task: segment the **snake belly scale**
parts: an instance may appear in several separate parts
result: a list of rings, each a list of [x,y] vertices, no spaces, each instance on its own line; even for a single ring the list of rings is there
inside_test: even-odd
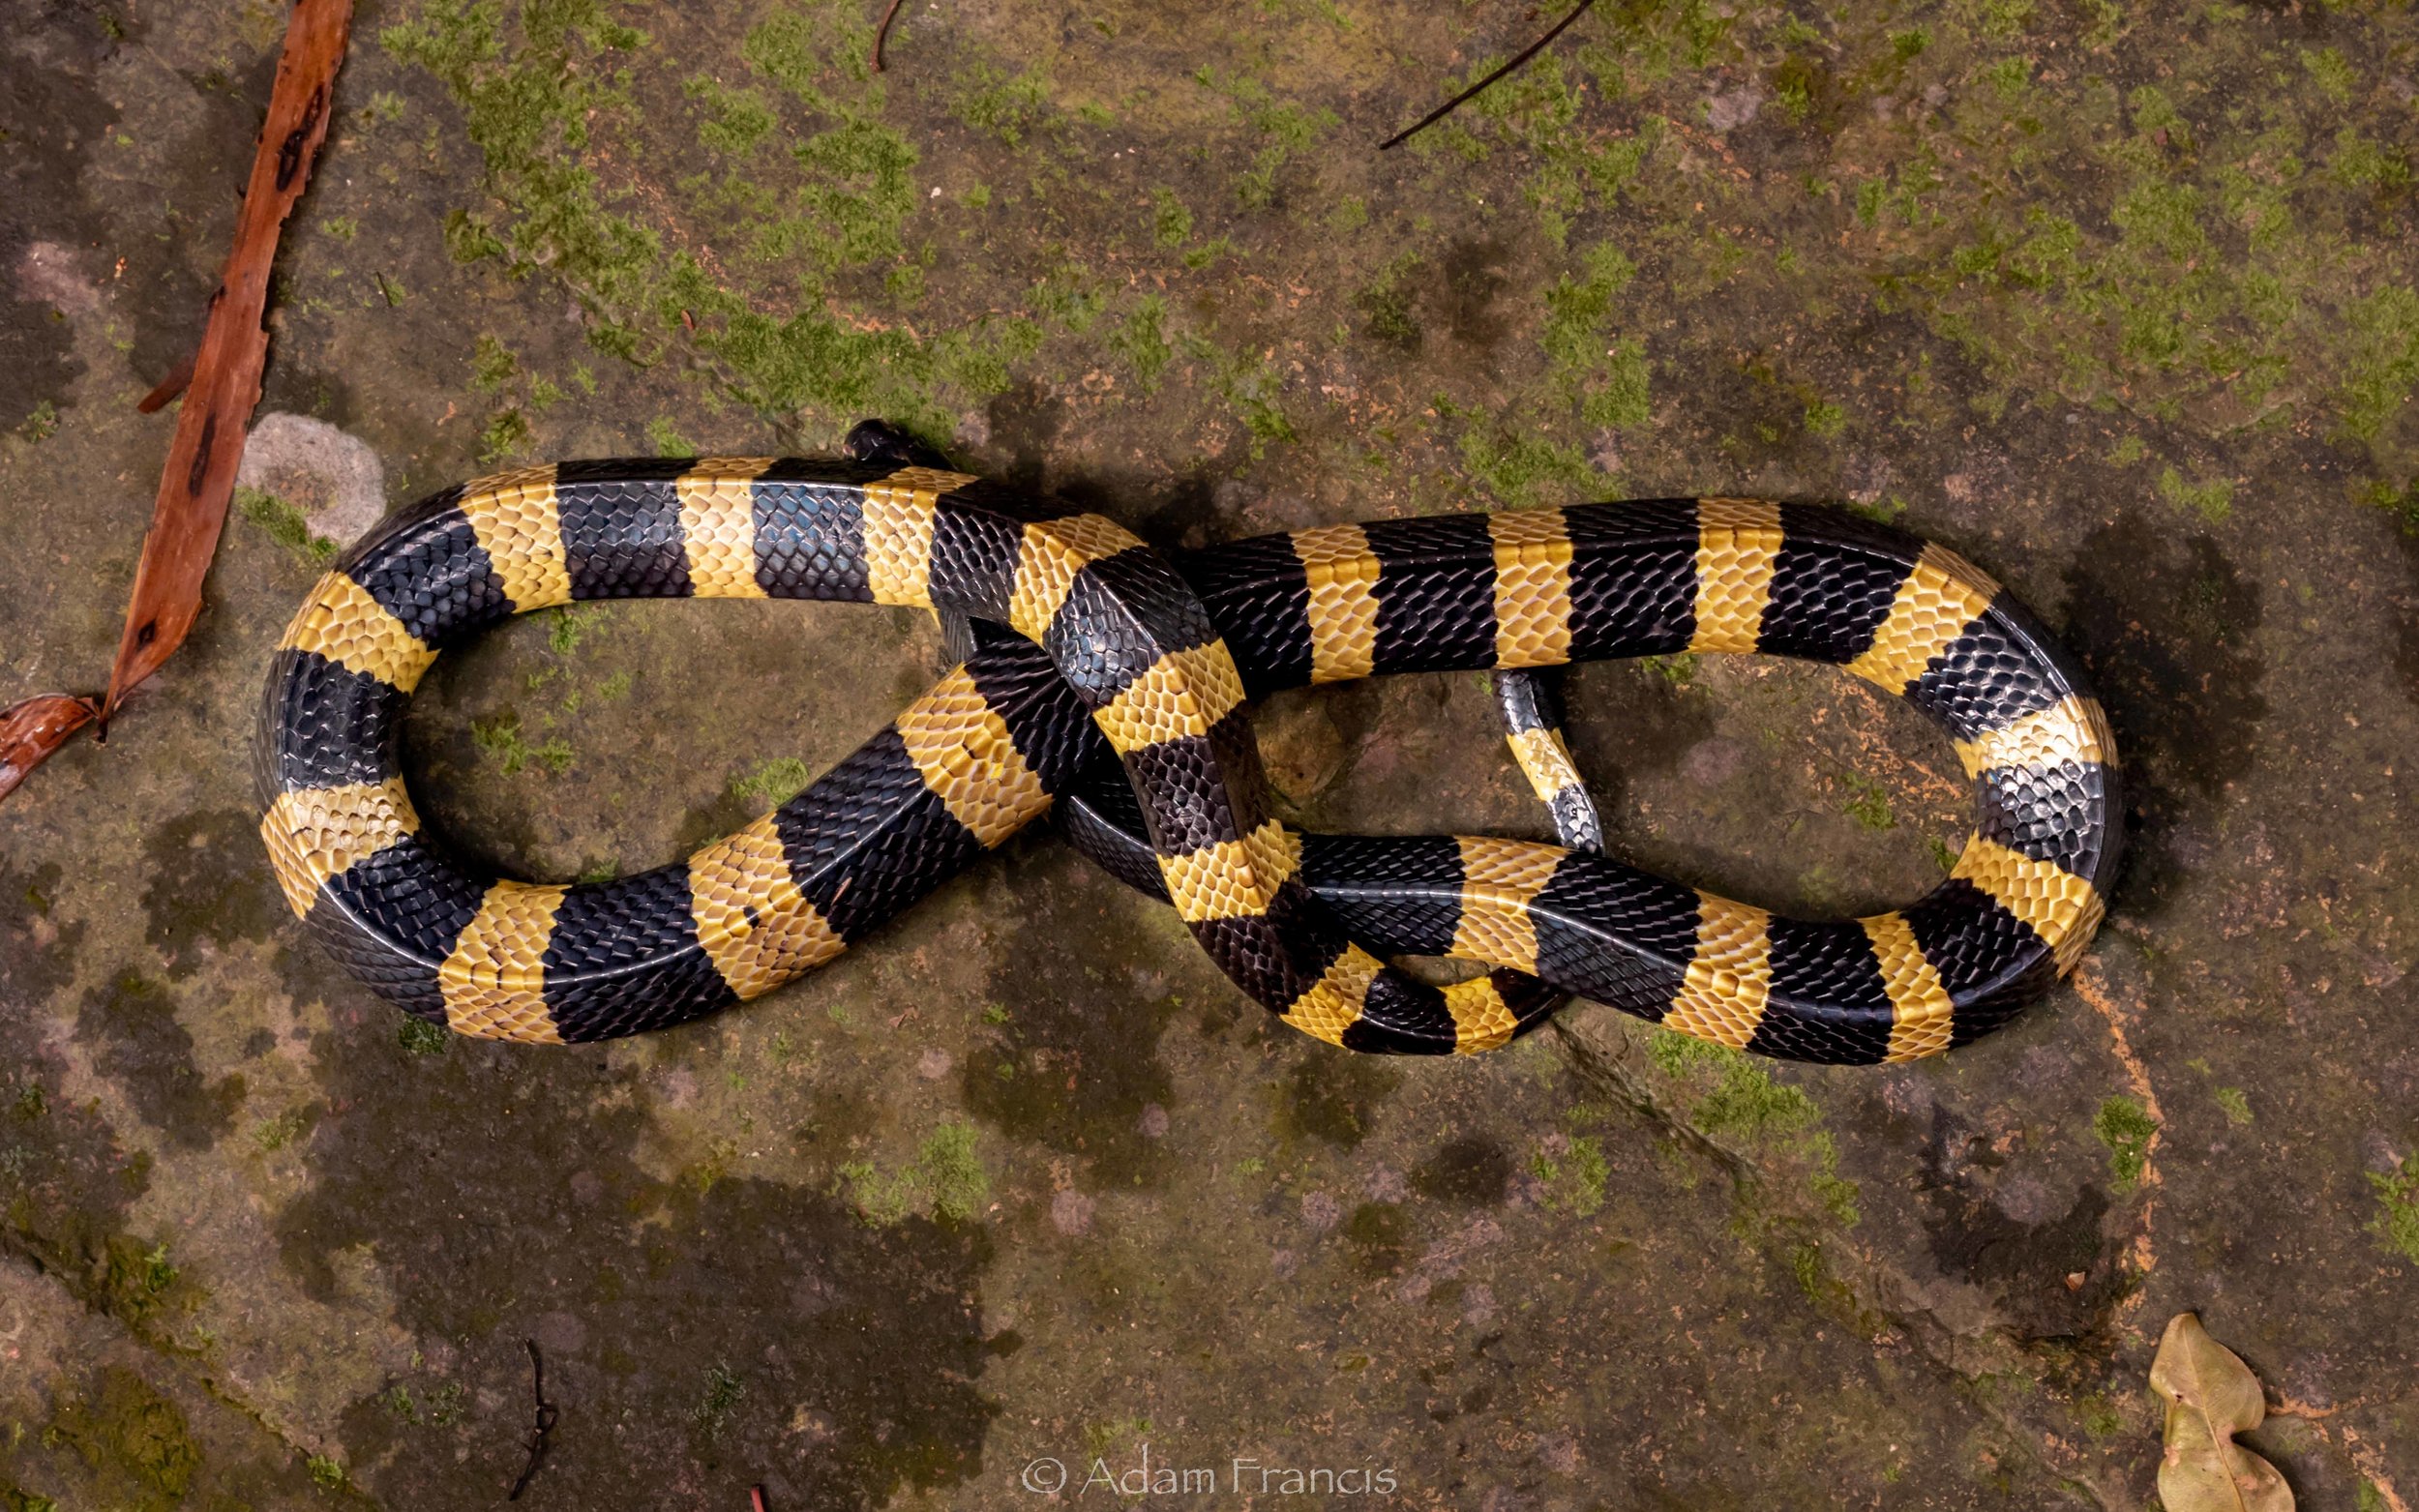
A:
[[[1170,900],[1227,975],[1291,1024],[1349,1049],[1408,1054],[1484,1051],[1536,1026],[1571,992],[1733,1047],[1798,1059],[1869,1063],[1931,1054],[1994,1028],[2074,964],[2097,926],[2122,837],[2113,743],[2080,672],[2026,611],[1977,568],[1940,548],[1822,507],[1690,498],[1373,522],[1253,538],[1170,560],[1114,524],[952,471],[882,462],[710,458],[572,462],[504,474],[437,493],[386,521],[321,580],[292,623],[271,671],[257,760],[266,844],[288,903],[353,975],[407,1011],[470,1034],[530,1041],[591,1040],[665,1027],[758,995],[830,959],[1056,805],[1070,839],[1126,881]],[[1594,822],[1549,691],[1515,677],[1503,687],[1512,751],[1574,848],[1486,838],[1303,836],[1270,818],[1244,702],[1272,689],[1397,671],[1532,668],[1687,650],[1777,654],[1834,663],[1909,700],[1947,730],[1976,786],[1978,828],[1947,882],[1907,909],[1849,922],[1781,919],[1594,855]],[[976,621],[971,656],[878,735],[782,808],[680,863],[608,882],[548,886],[485,875],[423,833],[400,767],[399,735],[410,691],[443,645],[510,614],[583,599],[687,596],[804,598],[914,606]],[[1492,969],[1442,990],[1384,964],[1382,953],[1454,954]]]

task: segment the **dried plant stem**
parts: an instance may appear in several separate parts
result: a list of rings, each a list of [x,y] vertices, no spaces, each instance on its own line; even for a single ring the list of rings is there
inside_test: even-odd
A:
[[[871,54],[871,71],[878,74],[885,71],[884,46],[886,39],[904,0],[890,0],[875,32]]]
[[[1596,0],[1579,0],[1572,10],[1549,30],[1508,61],[1411,126],[1380,144],[1378,150],[1384,151],[1396,146],[1426,128],[1521,67],[1549,44],[1593,6]]]

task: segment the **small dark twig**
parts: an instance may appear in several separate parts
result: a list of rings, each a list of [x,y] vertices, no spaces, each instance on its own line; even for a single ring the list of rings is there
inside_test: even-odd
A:
[[[178,362],[166,376],[137,403],[138,413],[147,414],[155,413],[176,399],[190,384],[195,368],[195,355],[190,354]]]
[[[527,1459],[523,1468],[509,1494],[507,1500],[517,1500],[530,1482],[544,1459],[549,1443],[549,1438],[558,1416],[557,1408],[546,1400],[543,1385],[543,1362],[534,1340],[524,1339],[524,1347],[532,1363],[533,1423],[526,1444]]]
[[[1379,145],[1380,152],[1392,148],[1433,124],[1523,65],[1549,44],[1593,6],[1596,0],[1578,0],[1578,4],[1559,22],[1526,48],[1476,84],[1466,89],[1408,128]]]
[[[884,44],[887,35],[904,0],[890,0],[875,34],[872,47],[871,62],[871,71],[878,74],[884,71]]]

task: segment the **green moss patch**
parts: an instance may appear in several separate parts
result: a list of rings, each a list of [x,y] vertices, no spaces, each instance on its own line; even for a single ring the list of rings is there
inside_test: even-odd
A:
[[[262,530],[272,541],[311,565],[324,565],[335,557],[339,548],[337,542],[314,534],[301,511],[275,494],[254,488],[240,486],[235,489],[232,502],[240,518]]]
[[[865,1220],[879,1226],[894,1225],[920,1211],[950,1222],[966,1223],[978,1214],[991,1196],[990,1179],[976,1151],[976,1132],[971,1124],[946,1122],[925,1139],[912,1164],[895,1174],[883,1175],[869,1162],[853,1162],[841,1168],[842,1184]]]
[[[2160,1126],[2137,1101],[2127,1096],[2113,1096],[2103,1102],[2093,1119],[2093,1132],[2107,1150],[2112,1183],[2121,1191],[2137,1185],[2147,1170],[2150,1141]]]
[[[1610,1169],[1598,1139],[1586,1136],[1556,1136],[1541,1143],[1531,1158],[1530,1171],[1545,1188],[1543,1200],[1547,1207],[1568,1211],[1578,1217],[1589,1217],[1602,1208]]]
[[[113,1503],[135,1512],[165,1512],[181,1503],[203,1460],[178,1407],[131,1371],[112,1366],[102,1371],[98,1391],[74,1393],[66,1398],[46,1434],[75,1450],[101,1479]]]
[[[441,1055],[450,1046],[453,1036],[447,1026],[406,1015],[399,1019],[397,1026],[397,1043],[407,1053],[415,1056]]]
[[[1821,1126],[1820,1109],[1803,1089],[1777,1082],[1754,1058],[1717,1043],[1657,1028],[1646,1043],[1651,1061],[1682,1087],[1688,1122],[1708,1137],[1793,1158],[1807,1167],[1809,1186],[1825,1209],[1844,1225],[1858,1223],[1857,1185],[1837,1174],[1839,1157],[1836,1140]]]
[[[448,223],[457,256],[501,256],[518,273],[544,267],[566,282],[592,315],[591,341],[633,362],[651,363],[676,347],[692,353],[740,400],[769,410],[837,418],[875,411],[916,422],[940,419],[943,391],[1002,388],[1004,361],[1031,341],[1017,319],[984,317],[927,336],[852,317],[833,300],[835,280],[917,266],[904,229],[921,206],[913,179],[918,151],[887,119],[884,90],[865,70],[866,23],[836,2],[776,9],[746,34],[732,68],[689,74],[673,86],[692,104],[702,164],[672,185],[676,212],[728,254],[713,273],[690,249],[668,250],[638,185],[602,172],[601,163],[662,160],[638,146],[638,99],[683,60],[661,54],[605,0],[507,4],[502,0],[429,0],[379,35],[387,51],[441,78],[463,107],[493,202]],[[1043,92],[1032,78],[972,77],[960,103],[971,120],[1004,139],[1022,137],[1043,107]],[[491,427],[489,456],[509,456],[523,439],[507,409]],[[478,377],[500,383],[491,357]]]
[[[758,812],[776,808],[794,797],[812,784],[814,773],[797,757],[779,757],[762,762],[752,771],[732,781],[730,792]]]
[[[2380,1210],[2369,1227],[2384,1246],[2414,1263],[2419,1263],[2419,1156],[2404,1159],[2392,1172],[2370,1174],[2369,1179],[2374,1189]]]

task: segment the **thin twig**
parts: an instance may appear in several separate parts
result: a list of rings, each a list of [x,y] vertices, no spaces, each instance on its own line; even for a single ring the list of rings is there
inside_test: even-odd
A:
[[[165,377],[137,403],[138,412],[144,414],[155,413],[176,399],[189,386],[194,371],[195,359],[194,354],[190,354],[181,359]]]
[[[557,1419],[557,1408],[546,1400],[543,1385],[543,1364],[538,1349],[533,1340],[524,1339],[524,1347],[531,1360],[534,1410],[532,1427],[526,1443],[527,1457],[524,1467],[508,1495],[507,1500],[517,1500],[530,1482],[545,1457],[551,1433]]]
[[[1578,4],[1559,22],[1526,48],[1476,84],[1466,89],[1402,132],[1381,143],[1378,150],[1383,151],[1396,146],[1437,121],[1522,66],[1549,44],[1593,6],[1596,0],[1579,0]]]
[[[872,72],[879,74],[884,71],[884,42],[904,0],[891,0],[875,33],[872,46],[871,63]]]

